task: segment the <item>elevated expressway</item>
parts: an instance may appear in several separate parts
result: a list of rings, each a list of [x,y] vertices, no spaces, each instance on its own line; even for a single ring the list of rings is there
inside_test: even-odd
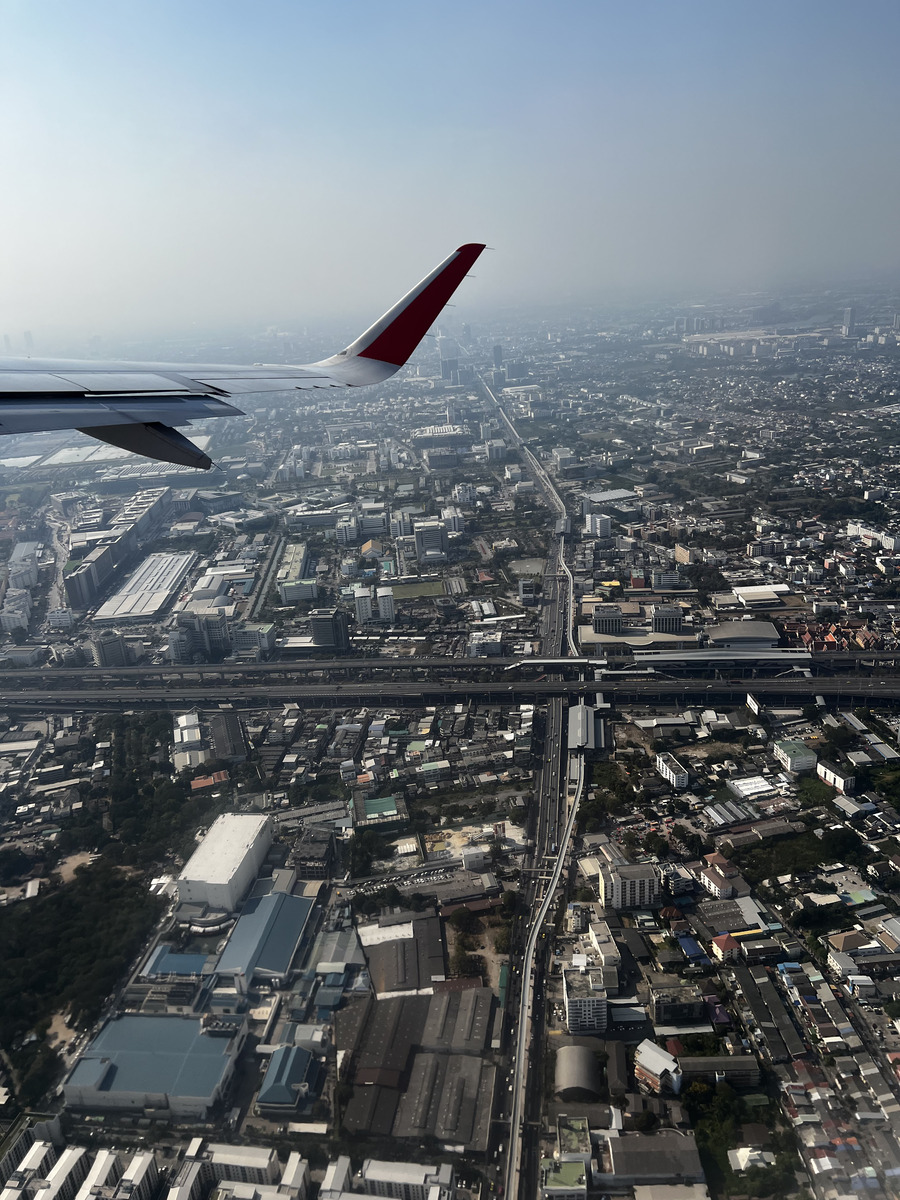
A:
[[[537,823],[533,864],[552,863],[547,879],[530,873],[521,892],[532,918],[526,934],[511,1058],[511,1103],[508,1151],[505,1172],[505,1193],[509,1200],[534,1196],[537,1191],[537,1138],[525,1139],[530,1116],[540,1121],[545,985],[547,941],[541,934],[557,898],[584,783],[584,760],[581,754],[569,755],[566,697],[577,700],[597,690],[584,684],[583,660],[577,664],[576,692],[560,692],[548,698],[544,758],[536,783]],[[544,579],[544,653],[559,655],[563,640],[573,661],[580,655],[574,635],[575,610],[574,579],[565,558],[565,504],[544,469],[526,445],[498,399],[482,380],[486,393],[492,399],[539,492],[560,523],[553,536]]]
[[[881,678],[859,675],[810,678],[795,675],[771,679],[706,682],[702,679],[668,679],[655,676],[598,682],[555,678],[508,683],[495,680],[451,681],[420,681],[386,680],[380,682],[298,683],[289,679],[249,684],[211,682],[205,685],[180,682],[165,686],[104,679],[105,672],[82,676],[82,681],[57,679],[55,671],[47,671],[38,679],[22,682],[6,676],[0,677],[0,705],[10,710],[26,712],[48,710],[120,711],[130,708],[215,707],[224,705],[246,710],[294,702],[307,707],[353,707],[387,704],[415,707],[471,701],[496,704],[547,703],[553,700],[591,700],[601,689],[605,701],[620,708],[655,704],[688,706],[702,703],[740,704],[749,690],[773,704],[801,705],[820,695],[835,706],[889,704],[900,702],[900,677]]]

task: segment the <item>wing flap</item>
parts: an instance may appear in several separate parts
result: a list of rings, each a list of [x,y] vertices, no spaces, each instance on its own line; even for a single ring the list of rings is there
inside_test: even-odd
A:
[[[99,440],[137,454],[161,461],[208,470],[213,465],[208,455],[177,430],[158,422],[125,425],[115,425],[85,428],[80,431]]]
[[[89,397],[68,397],[64,395],[35,398],[0,399],[0,434],[13,434],[64,429],[86,429],[106,426],[150,423],[159,421],[167,425],[188,423],[192,420],[243,415],[241,410],[220,399],[203,395],[180,398],[161,396],[133,396],[93,398]]]
[[[232,374],[198,374],[194,377],[198,383],[218,389],[226,393],[235,395],[334,387],[343,387],[348,386],[323,373],[309,372],[297,367],[293,372],[289,369],[280,373],[255,374],[249,371],[245,373],[236,371]]]

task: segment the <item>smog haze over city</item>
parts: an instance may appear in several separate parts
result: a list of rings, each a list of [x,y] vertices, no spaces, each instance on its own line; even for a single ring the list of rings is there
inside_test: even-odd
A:
[[[892,124],[900,89],[895,61],[900,12],[891,1],[867,4],[863,15],[831,0],[619,4],[604,0],[436,5],[407,2],[267,3],[262,10],[234,1],[142,4],[3,1],[0,49],[4,177],[0,214],[5,229],[0,329],[41,331],[44,346],[64,331],[115,338],[124,333],[364,318],[447,247],[478,238],[495,248],[468,300],[473,306],[548,305],[666,296],[703,301],[711,290],[749,290],[879,276],[898,267],[897,205],[900,165]]]
[[[0,907],[0,1200],[900,1200],[900,287],[897,2],[473,2],[0,0]]]

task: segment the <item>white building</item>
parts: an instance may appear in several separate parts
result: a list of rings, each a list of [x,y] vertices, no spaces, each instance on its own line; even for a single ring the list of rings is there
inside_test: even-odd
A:
[[[465,520],[462,513],[459,508],[454,506],[445,508],[441,510],[441,519],[446,526],[449,532],[460,533],[464,531],[465,525]]]
[[[614,866],[601,865],[599,876],[600,901],[603,907],[616,909],[647,908],[658,906],[661,896],[659,875],[656,866],[649,864],[626,864]]]
[[[802,742],[794,740],[784,740],[773,743],[773,753],[777,760],[789,771],[793,773],[815,770],[817,761],[816,754]]]
[[[271,845],[272,829],[268,817],[245,814],[225,814],[219,816],[183,869],[177,881],[179,901],[183,903],[201,903],[215,909],[234,911],[255,879]]]
[[[371,622],[373,618],[372,590],[370,586],[360,584],[355,586],[353,593],[356,621],[360,624],[365,624]]]
[[[413,532],[413,521],[411,516],[408,512],[401,510],[396,510],[392,512],[390,522],[390,536],[395,539],[399,537],[411,536]]]
[[[392,588],[386,586],[377,588],[377,596],[378,614],[379,620],[390,623],[393,623],[395,619],[395,602]]]
[[[339,545],[349,545],[354,544],[359,541],[359,529],[356,517],[352,515],[346,515],[338,519],[335,528],[335,534],[336,540]]]
[[[817,775],[827,784],[843,794],[853,792],[855,785],[855,777],[852,771],[847,771],[836,765],[822,761],[818,761],[816,769]]]
[[[682,790],[688,787],[689,781],[689,774],[686,768],[673,756],[667,753],[660,753],[656,755],[655,764],[658,772],[675,790]]]
[[[729,899],[734,893],[734,888],[731,882],[714,866],[708,866],[699,872],[699,880],[704,888],[717,899]]]
[[[237,625],[232,628],[232,647],[235,652],[241,654],[254,653],[261,656],[270,652],[275,648],[276,638],[276,627],[272,622],[265,623],[249,622],[244,624]]]
[[[603,985],[603,972],[599,970],[584,970],[572,969],[563,971],[564,991],[564,1001],[567,1027],[571,1034],[591,1034],[605,1031],[607,1027],[608,1013],[607,993]]]
[[[430,1165],[365,1159],[358,1182],[366,1195],[388,1197],[392,1200],[449,1200],[454,1191],[454,1171],[451,1164]]]
[[[122,1173],[122,1163],[117,1153],[107,1149],[102,1149],[97,1151],[92,1164],[76,1195],[75,1200],[91,1200],[93,1189],[98,1188],[105,1188],[114,1189]]]
[[[600,959],[601,966],[621,966],[621,955],[608,924],[605,920],[590,920],[588,928],[590,943]]]
[[[293,604],[306,597],[303,585],[307,582],[309,559],[307,547],[303,542],[286,545],[275,580],[282,605]]]
[[[607,538],[611,536],[611,519],[609,515],[602,513],[591,513],[585,515],[584,531],[587,536],[602,538]]]
[[[416,522],[414,532],[416,557],[419,562],[438,561],[445,561],[448,553],[449,544],[446,524],[440,520],[424,520]]]
[[[209,1170],[216,1181],[226,1180],[263,1185],[275,1182],[279,1176],[280,1170],[277,1152],[271,1148],[214,1143],[208,1143],[198,1137],[189,1142],[184,1161],[200,1161],[209,1164]]]

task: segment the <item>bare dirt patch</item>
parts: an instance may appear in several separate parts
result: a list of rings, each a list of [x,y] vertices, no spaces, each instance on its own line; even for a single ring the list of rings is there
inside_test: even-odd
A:
[[[60,1049],[64,1048],[76,1035],[74,1031],[69,1028],[62,1013],[57,1012],[53,1015],[47,1035],[47,1041],[53,1045]]]
[[[71,855],[62,860],[58,866],[57,871],[61,878],[63,883],[71,882],[74,877],[75,871],[79,866],[86,865],[89,861],[91,856],[89,852],[79,852],[81,853]]]

